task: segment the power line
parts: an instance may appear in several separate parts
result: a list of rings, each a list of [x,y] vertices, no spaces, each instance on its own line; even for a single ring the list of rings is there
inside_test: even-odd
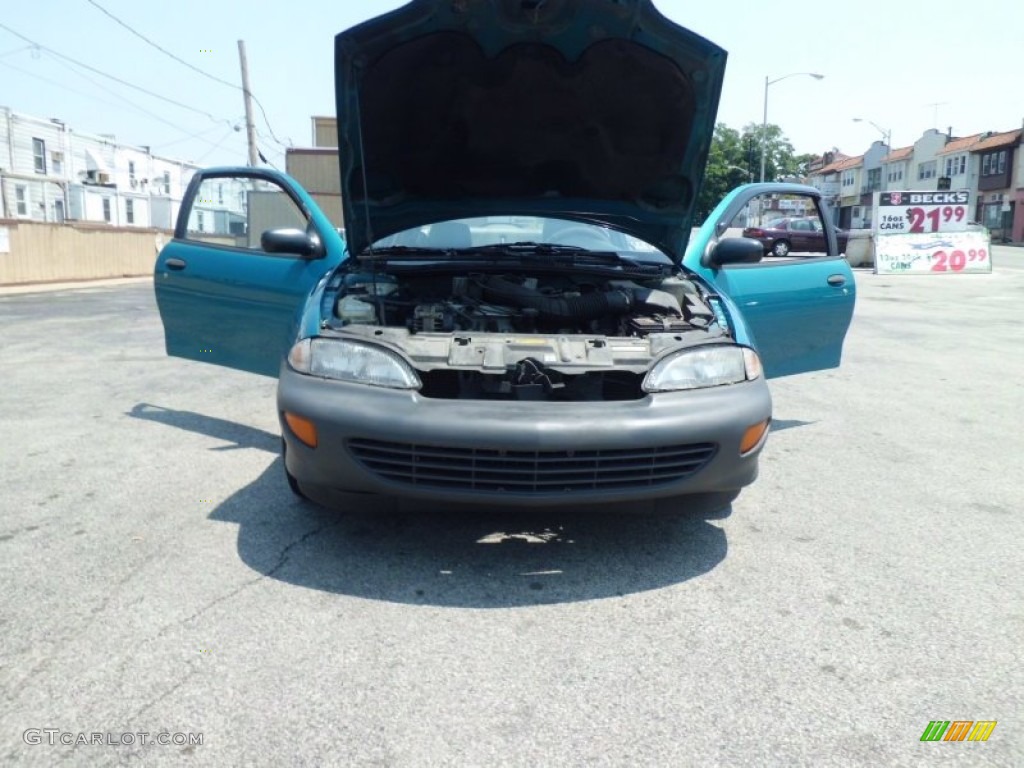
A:
[[[239,88],[236,84],[222,79],[211,74],[197,67],[164,48],[122,20],[106,9],[94,0],[86,0],[92,5],[109,18],[151,46],[178,62],[198,73],[214,81],[233,88]]]
[[[62,89],[103,105],[117,109],[123,108],[122,106],[110,101],[91,95],[83,93],[79,90],[7,62],[0,62],[0,66],[6,67],[22,74],[44,82],[54,87]],[[136,105],[127,102],[129,106],[182,133],[187,133],[187,130],[167,120]],[[193,134],[160,146],[164,146],[191,138],[195,138],[207,144],[213,144],[207,139],[200,138],[202,135],[209,134],[210,130],[197,134]],[[108,89],[103,89],[119,98],[123,98]],[[75,72],[83,77],[82,73]],[[212,131],[220,127],[216,126]]]
[[[24,46],[19,48],[10,50],[0,54],[0,58],[2,58],[31,49],[34,46]]]
[[[199,164],[207,157],[220,147],[231,137],[234,132],[234,129],[230,129],[216,144],[211,147],[212,148],[194,161]]]
[[[183,142],[192,139],[197,139],[213,143],[201,138],[207,136],[215,131],[221,130],[220,124],[199,132],[190,134],[174,140],[155,145],[152,146],[155,148],[162,148]]]
[[[215,122],[221,122],[231,125],[230,121],[222,118],[218,118],[206,111],[175,100],[126,81],[114,75],[109,74],[39,43],[21,34],[1,22],[0,28],[38,48],[62,59],[135,90],[173,105],[204,116]]]
[[[109,18],[137,37],[167,56],[210,80],[237,90],[244,91],[242,87],[234,83],[213,75],[183,59],[158,44],[106,9],[95,0],[86,0],[93,6]],[[274,141],[283,147],[285,146],[275,135],[264,108],[261,102],[250,90],[250,95],[260,111],[269,132]]]
[[[0,62],[0,66],[6,67],[64,90],[82,95],[80,92],[70,87],[58,82],[32,72],[21,68],[7,62]],[[111,102],[92,96],[85,96],[89,99],[105,105],[117,108],[120,107]]]
[[[263,133],[260,129],[256,128],[256,133],[258,137],[264,140],[269,141],[275,141],[282,149],[287,150],[295,146],[290,138],[286,137],[289,143],[285,144],[281,142],[275,140]]]
[[[96,87],[128,105],[130,107],[153,118],[166,125],[182,133],[188,133],[188,129],[171,122],[160,116],[138,105],[92,78],[82,72],[75,69],[72,65],[55,58],[56,63],[92,84]]]

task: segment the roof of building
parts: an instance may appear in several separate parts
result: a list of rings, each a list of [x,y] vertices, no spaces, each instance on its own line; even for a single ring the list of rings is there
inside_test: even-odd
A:
[[[848,157],[844,156],[840,159],[834,161],[828,165],[813,172],[811,175],[817,175],[837,172],[853,168],[859,166],[863,161],[863,155],[852,157]]]
[[[893,150],[881,160],[882,163],[887,163],[905,160],[911,157],[914,149],[913,145]]]
[[[824,153],[808,163],[808,174],[812,175],[819,172],[831,164],[847,158],[849,156],[837,151]]]
[[[973,153],[1016,144],[1020,142],[1022,134],[1022,130],[1018,129],[1016,130],[993,134],[975,144],[970,150]]]
[[[965,137],[950,139],[943,149],[939,150],[935,155],[945,155],[968,151],[980,140],[985,137],[985,133],[980,133]]]
[[[857,156],[851,157],[841,160],[834,164],[836,172],[855,168],[863,164],[864,157],[862,154]]]

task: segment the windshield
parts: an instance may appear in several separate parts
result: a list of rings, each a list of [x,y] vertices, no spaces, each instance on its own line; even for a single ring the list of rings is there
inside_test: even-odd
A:
[[[428,249],[460,249],[519,243],[535,243],[574,247],[597,251],[605,251],[667,258],[662,252],[644,241],[606,227],[567,220],[527,216],[487,216],[446,221],[406,230],[375,242],[373,248],[378,249],[399,246]]]

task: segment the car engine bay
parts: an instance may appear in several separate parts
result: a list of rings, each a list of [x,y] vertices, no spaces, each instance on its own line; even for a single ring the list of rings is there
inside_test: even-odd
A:
[[[709,296],[694,282],[680,275],[641,279],[574,273],[461,272],[410,276],[368,272],[350,272],[339,275],[324,297],[331,305],[331,321],[324,326],[346,337],[362,337],[398,349],[412,364],[424,385],[420,393],[428,397],[487,399],[571,400],[618,400],[643,398],[642,380],[654,358],[669,350],[728,336],[718,323]]]

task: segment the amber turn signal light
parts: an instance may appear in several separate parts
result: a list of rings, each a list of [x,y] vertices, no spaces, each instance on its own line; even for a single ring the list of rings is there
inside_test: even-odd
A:
[[[740,447],[740,453],[743,454],[747,453],[757,446],[767,430],[770,423],[770,419],[748,427],[743,436]]]
[[[293,433],[301,442],[312,448],[316,448],[318,443],[317,433],[316,428],[312,421],[288,412],[284,412],[284,417],[286,422]]]

